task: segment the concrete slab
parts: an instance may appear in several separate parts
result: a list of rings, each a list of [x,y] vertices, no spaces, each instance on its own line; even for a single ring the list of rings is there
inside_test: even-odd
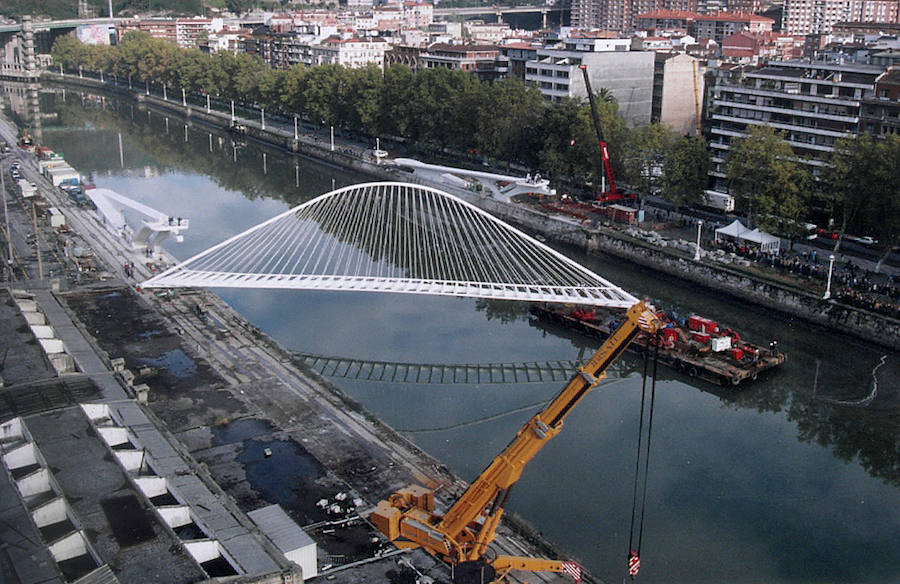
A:
[[[64,344],[68,353],[73,356],[79,370],[89,375],[95,383],[104,399],[126,399],[127,395],[124,390],[111,374],[107,366],[100,358],[94,349],[74,323],[53,294],[49,289],[36,289],[34,292],[35,298],[46,318],[48,325],[52,326],[57,336]]]
[[[18,492],[6,472],[0,472],[0,522],[4,527],[0,532],[1,543],[0,548],[0,576],[9,575],[12,582],[20,582],[24,584],[36,584],[40,583],[59,584],[64,582],[47,548],[42,544],[40,535],[21,502]]]
[[[205,579],[205,573],[183,550],[178,541],[158,518],[110,454],[106,445],[98,436],[81,408],[77,406],[28,417],[25,421],[35,441],[74,512],[77,521],[88,537],[91,545],[103,563],[109,563],[120,581],[137,583],[170,582],[186,583]]]

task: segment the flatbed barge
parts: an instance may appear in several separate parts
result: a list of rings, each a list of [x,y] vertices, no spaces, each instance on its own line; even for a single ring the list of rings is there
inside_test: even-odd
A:
[[[786,362],[786,355],[778,350],[775,343],[765,348],[741,340],[739,334],[729,328],[721,327],[714,321],[697,316],[690,317],[688,327],[683,327],[667,318],[664,313],[659,313],[666,325],[656,338],[641,332],[629,346],[629,350],[641,355],[658,345],[658,361],[688,376],[726,387],[736,387],[748,381],[755,381],[761,375]],[[539,318],[560,324],[570,329],[597,339],[606,339],[615,329],[621,316],[610,311],[555,304],[538,304],[531,308],[532,313]]]

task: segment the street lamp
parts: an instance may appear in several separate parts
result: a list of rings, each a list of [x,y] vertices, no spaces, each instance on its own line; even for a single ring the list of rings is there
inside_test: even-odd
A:
[[[823,299],[827,300],[831,298],[831,281],[835,256],[832,253],[829,257],[829,266],[827,278],[826,290],[823,296]]]
[[[701,257],[701,246],[700,248],[701,231],[703,223],[703,220],[698,220],[697,227],[697,238],[694,259],[695,261],[699,261]]]

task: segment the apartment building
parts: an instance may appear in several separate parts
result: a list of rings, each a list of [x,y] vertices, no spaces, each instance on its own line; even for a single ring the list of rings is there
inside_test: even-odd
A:
[[[417,28],[422,28],[426,27],[434,21],[434,9],[432,4],[428,2],[421,2],[413,0],[407,0],[402,3],[402,16],[406,26]]]
[[[694,22],[693,28],[688,32],[698,40],[711,39],[720,45],[724,38],[738,32],[745,31],[752,33],[758,33],[771,32],[774,22],[772,18],[746,13],[720,13],[707,15],[698,15]]]
[[[644,13],[656,10],[668,10],[696,12],[698,8],[698,0],[572,0],[571,15],[572,27],[584,29],[598,29],[614,31],[619,33],[632,32],[636,27],[638,15]]]
[[[655,52],[655,61],[651,115],[651,121],[661,123],[681,134],[699,134],[699,123],[703,105],[705,68],[700,60],[684,53],[672,52]]]
[[[891,68],[883,73],[876,79],[874,92],[871,97],[863,99],[860,120],[860,129],[867,133],[876,135],[891,134],[900,135],[900,68]]]
[[[721,45],[724,38],[743,31],[754,33],[771,32],[775,20],[770,18],[753,14],[724,12],[713,14],[703,14],[681,10],[656,10],[640,14],[637,20],[638,29],[645,31],[652,35],[661,34],[687,34],[700,41],[710,39]]]
[[[726,193],[725,165],[732,140],[744,135],[750,125],[768,125],[781,132],[801,162],[809,167],[814,176],[818,175],[837,138],[857,134],[860,126],[860,108],[862,101],[873,96],[875,84],[884,69],[875,66],[821,61],[797,61],[771,62],[759,68],[734,68],[732,78],[721,78],[715,86],[710,111],[710,145],[712,149],[714,191]]]
[[[486,23],[480,20],[474,20],[465,22],[465,29],[469,36],[474,42],[484,44],[498,44],[511,35],[512,31],[508,24],[502,23]]]
[[[900,0],[785,0],[782,24],[782,31],[788,34],[830,34],[839,22],[873,23],[900,23]]]
[[[537,87],[547,100],[558,100],[565,97],[588,98],[580,65],[586,65],[592,87],[595,92],[606,89],[617,99],[619,112],[632,127],[650,124],[653,87],[655,53],[651,51],[631,51],[631,39],[566,39],[557,46],[536,49],[536,59],[526,62],[525,82]]]
[[[382,39],[362,39],[356,38],[344,39],[332,37],[310,47],[313,64],[336,64],[351,68],[362,68],[372,64],[383,69],[385,52],[391,47]]]
[[[419,54],[418,63],[420,69],[435,68],[443,67],[476,73],[481,80],[488,81],[506,78],[509,71],[509,60],[504,56],[496,45],[453,45],[441,43],[435,43]]]
[[[727,61],[754,65],[767,60],[777,61],[794,59],[802,57],[805,37],[781,34],[772,32],[758,33],[752,33],[743,31],[724,38],[722,44],[722,56]]]
[[[180,48],[196,48],[198,45],[198,40],[208,36],[211,31],[221,29],[224,23],[222,19],[214,19],[196,18],[191,19],[176,19],[176,42]]]

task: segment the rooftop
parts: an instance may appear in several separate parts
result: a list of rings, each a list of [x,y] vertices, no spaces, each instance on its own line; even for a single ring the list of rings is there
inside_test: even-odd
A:
[[[892,67],[883,73],[876,81],[879,84],[883,84],[900,85],[900,68]]]
[[[680,10],[657,10],[639,14],[637,18],[654,19],[677,19],[688,20],[721,21],[748,22],[774,23],[773,19],[755,14],[738,12],[722,12],[703,15],[695,12]]]

